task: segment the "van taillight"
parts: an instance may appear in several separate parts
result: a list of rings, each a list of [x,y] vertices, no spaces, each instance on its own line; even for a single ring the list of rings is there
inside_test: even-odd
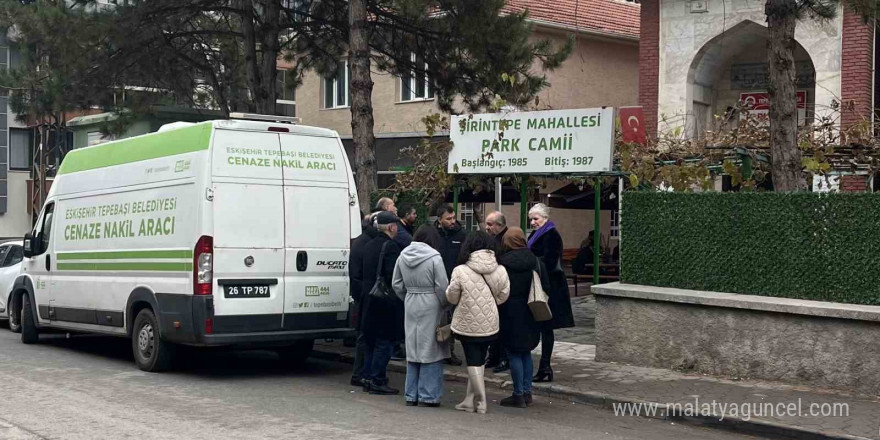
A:
[[[193,261],[194,290],[193,295],[212,295],[213,275],[213,239],[209,236],[202,236],[198,241],[195,247]]]

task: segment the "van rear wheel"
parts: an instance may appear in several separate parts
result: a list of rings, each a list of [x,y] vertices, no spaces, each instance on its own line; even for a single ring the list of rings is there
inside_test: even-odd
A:
[[[158,372],[167,370],[172,364],[174,347],[160,337],[157,320],[151,309],[143,309],[138,314],[134,321],[132,333],[132,347],[135,361],[139,369],[149,372]]]
[[[39,341],[39,333],[36,324],[36,318],[34,314],[29,295],[26,293],[21,296],[22,305],[21,306],[20,320],[21,326],[21,341],[25,344],[33,344]]]
[[[294,345],[278,348],[276,350],[282,362],[292,367],[298,367],[304,364],[312,352],[314,344],[314,340],[304,340],[296,342]]]

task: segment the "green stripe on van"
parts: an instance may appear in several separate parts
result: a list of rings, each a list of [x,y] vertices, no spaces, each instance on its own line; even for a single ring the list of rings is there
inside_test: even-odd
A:
[[[190,272],[193,268],[192,263],[150,263],[133,262],[129,263],[57,263],[57,270],[82,271],[135,271],[166,272]]]
[[[212,126],[209,121],[192,126],[159,133],[155,133],[74,150],[66,155],[57,174],[62,175],[146,160],[204,150],[208,150]]]
[[[193,257],[193,251],[189,250],[151,250],[149,251],[123,251],[101,252],[78,252],[60,253],[56,256],[58,260],[106,260],[129,259],[180,259]]]

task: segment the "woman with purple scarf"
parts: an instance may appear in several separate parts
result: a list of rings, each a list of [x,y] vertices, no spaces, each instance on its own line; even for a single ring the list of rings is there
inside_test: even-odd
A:
[[[533,230],[528,239],[528,247],[543,263],[549,276],[550,282],[549,299],[548,303],[553,315],[552,319],[543,323],[541,334],[542,353],[539,368],[533,380],[535,382],[553,382],[553,372],[550,364],[555,338],[553,329],[574,327],[574,322],[567,281],[562,265],[563,244],[562,239],[553,222],[549,220],[549,208],[545,205],[540,203],[533,206],[529,212],[529,220]]]

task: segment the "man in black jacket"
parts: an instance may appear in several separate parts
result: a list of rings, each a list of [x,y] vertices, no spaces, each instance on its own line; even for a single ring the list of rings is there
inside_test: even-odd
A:
[[[450,206],[446,204],[438,213],[438,230],[442,239],[441,246],[438,250],[441,255],[448,278],[451,274],[457,264],[460,248],[466,237],[466,232],[457,220],[454,209]]]
[[[379,231],[376,237],[369,241],[364,249],[361,296],[364,302],[361,329],[366,346],[362,376],[364,389],[372,394],[398,394],[399,390],[388,386],[387,365],[393,355],[395,342],[404,339],[404,312],[402,302],[396,299],[388,300],[374,297],[369,294],[379,277],[383,277],[388,286],[391,286],[394,268],[401,249],[393,239],[398,233],[399,221],[395,214],[386,211],[379,213],[375,216]]]
[[[461,246],[466,237],[466,232],[456,219],[455,211],[451,206],[445,205],[438,213],[437,227],[442,239],[438,250],[441,255],[447,275],[447,279],[451,279],[451,274],[457,263]],[[454,348],[454,340],[450,340],[450,349],[451,357],[446,361],[449,365],[460,366],[463,362],[455,355]]]
[[[352,386],[362,386],[362,373],[364,365],[364,358],[366,347],[362,332],[360,332],[360,321],[363,315],[363,303],[362,292],[364,253],[367,243],[378,235],[378,230],[374,228],[368,216],[362,223],[362,234],[352,241],[349,260],[350,294],[355,301],[352,310],[352,323],[358,331],[352,377],[350,381]]]

